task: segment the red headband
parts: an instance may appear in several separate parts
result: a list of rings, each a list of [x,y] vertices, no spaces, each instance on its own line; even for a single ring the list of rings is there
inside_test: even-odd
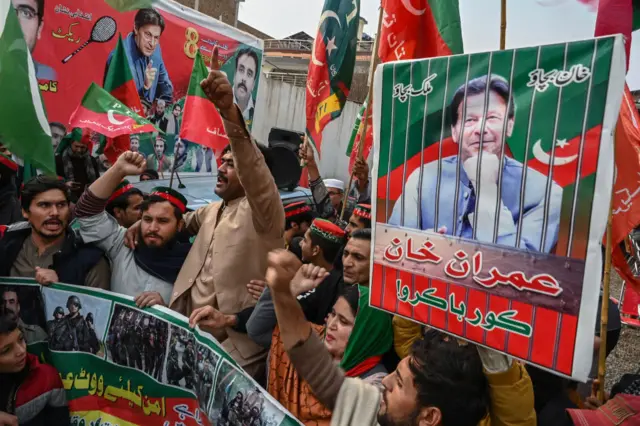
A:
[[[107,204],[109,204],[121,195],[134,188],[132,184],[128,184],[117,190],[110,196],[107,202]]]
[[[181,213],[185,214],[186,210],[186,206],[177,198],[172,195],[164,192],[153,192],[149,195],[154,195],[163,198],[168,201],[173,205],[180,209]]]
[[[308,206],[304,206],[297,209],[289,211],[286,211],[285,216],[287,218],[300,214],[311,211],[311,208]]]

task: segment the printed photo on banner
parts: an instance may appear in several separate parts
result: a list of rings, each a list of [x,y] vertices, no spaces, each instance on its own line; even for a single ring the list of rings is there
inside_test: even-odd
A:
[[[215,372],[221,359],[220,355],[216,353],[208,347],[199,343],[196,343],[197,351],[197,373],[196,393],[202,412],[210,413],[209,406],[214,384]]]
[[[210,419],[215,425],[228,426],[246,424],[260,424],[266,426],[278,426],[285,416],[271,402],[260,388],[246,376],[241,373],[227,361],[223,359],[216,378],[214,399]]]
[[[184,328],[173,325],[169,326],[169,341],[165,375],[166,381],[169,385],[177,386],[192,391],[196,391],[196,382],[198,378],[196,374],[196,344],[195,339],[192,333]]]
[[[370,304],[491,348],[568,377],[586,379],[591,366],[596,315],[602,270],[601,247],[612,189],[613,157],[611,133],[622,97],[624,66],[619,38],[610,37],[544,46],[383,64],[375,73],[375,201],[374,262]]]
[[[21,285],[19,286],[0,284],[0,314],[6,315],[10,315],[17,319],[18,325],[23,334],[25,341],[29,344],[48,340],[44,313],[42,310],[42,294],[38,285],[28,286]]]
[[[42,291],[47,321],[46,325],[49,338],[49,349],[53,351],[69,352],[74,351],[86,352],[102,357],[105,353],[104,339],[111,308],[111,301],[80,293],[44,287]]]
[[[107,360],[120,365],[138,369],[144,372],[161,383],[164,369],[168,332],[168,324],[152,315],[145,313],[141,310],[116,303],[113,312],[106,339],[107,355]]]

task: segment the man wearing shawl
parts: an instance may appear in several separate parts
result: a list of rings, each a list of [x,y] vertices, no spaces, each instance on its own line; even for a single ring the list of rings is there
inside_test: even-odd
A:
[[[190,244],[184,244],[176,241],[176,234],[185,226],[182,216],[186,211],[186,199],[179,193],[169,188],[154,188],[141,206],[142,216],[139,241],[134,250],[130,249],[124,245],[126,229],[118,225],[117,221],[104,210],[109,198],[125,176],[141,174],[146,168],[146,161],[140,153],[124,152],[110,169],[87,189],[76,206],[76,215],[79,220],[81,236],[86,243],[93,243],[104,250],[112,265],[111,291],[135,297],[139,308],[158,304],[168,306],[174,283],[190,249]]]

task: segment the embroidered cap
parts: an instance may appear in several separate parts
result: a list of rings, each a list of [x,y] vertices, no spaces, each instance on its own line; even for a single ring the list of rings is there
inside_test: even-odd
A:
[[[367,204],[357,204],[353,212],[353,214],[359,217],[370,220],[372,216],[371,213],[371,205]]]
[[[299,201],[301,202],[296,202],[288,204],[284,206],[285,216],[286,218],[290,218],[298,215],[306,213],[311,212],[311,207],[304,201]]]
[[[109,198],[107,202],[107,205],[114,201],[115,199],[124,194],[130,190],[134,188],[134,187],[128,180],[124,179],[117,187],[116,189]]]
[[[345,242],[346,235],[345,231],[336,225],[329,221],[322,219],[315,219],[312,223],[310,230],[312,233],[322,238],[331,242],[341,244]]]
[[[151,190],[150,196],[158,196],[168,201],[173,205],[179,209],[182,213],[186,212],[187,201],[185,197],[177,191],[167,187],[156,187]]]
[[[640,396],[635,396],[624,394],[618,394],[602,406],[596,410],[580,409],[571,409],[567,410],[575,425],[593,426],[605,426],[612,425],[630,426],[640,424]]]

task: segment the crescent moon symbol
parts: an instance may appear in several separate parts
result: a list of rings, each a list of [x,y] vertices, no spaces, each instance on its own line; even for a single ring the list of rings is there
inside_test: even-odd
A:
[[[115,125],[121,125],[125,123],[127,121],[125,120],[123,121],[119,121],[115,118],[114,114],[114,110],[108,110],[107,113],[109,122]]]
[[[426,10],[426,8],[421,10],[418,9],[413,6],[412,1],[413,0],[401,0],[403,5],[408,11],[414,15],[419,16],[424,14]]]
[[[532,150],[534,155],[537,160],[546,165],[551,165],[551,156],[542,149],[541,144],[541,140],[538,140],[534,145]],[[566,157],[560,157],[556,156],[554,159],[553,165],[557,166],[561,166],[566,165],[574,161],[578,158],[578,154]]]
[[[337,14],[331,10],[327,10],[321,15],[321,19],[318,25],[318,31],[326,19],[331,18],[335,18],[338,23],[339,27],[341,28],[340,20]],[[316,58],[315,52],[316,48],[316,44],[318,39],[316,38],[313,45],[312,50],[312,55],[311,60],[314,65],[323,67],[324,63]]]

